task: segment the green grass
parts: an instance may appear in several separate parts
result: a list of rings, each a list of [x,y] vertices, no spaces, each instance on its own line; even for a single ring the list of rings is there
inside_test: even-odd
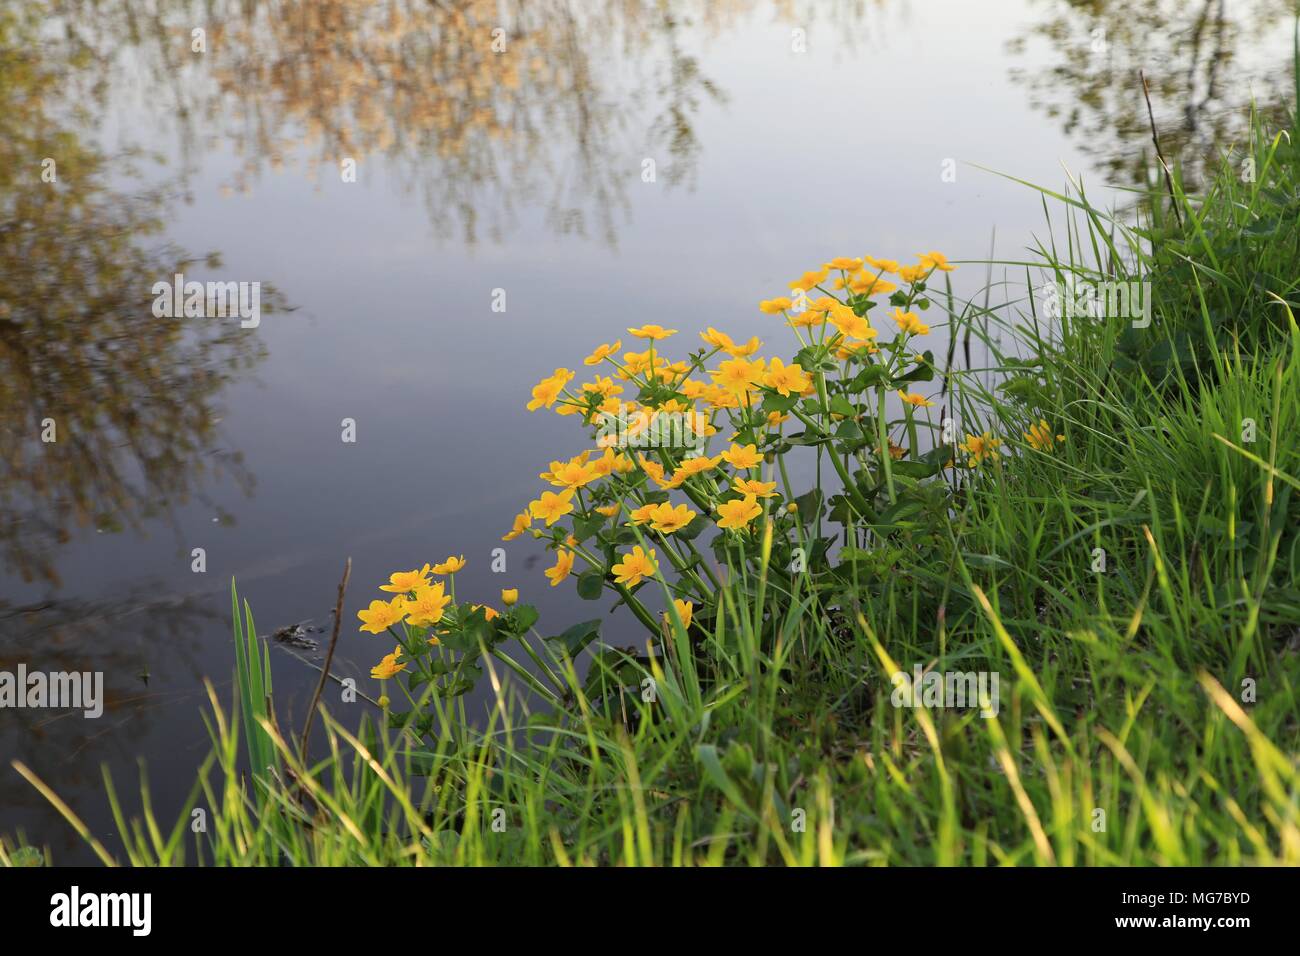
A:
[[[585,865],[1211,865],[1300,864],[1300,332],[1295,321],[1300,247],[1300,159],[1289,132],[1267,132],[1258,125],[1201,196],[1153,194],[1134,212],[1115,214],[1093,206],[1082,192],[1043,193],[1049,231],[1022,260],[989,264],[1007,275],[989,288],[994,305],[951,304],[951,335],[983,339],[991,359],[987,370],[952,370],[950,401],[967,432],[994,431],[1012,453],[955,484],[938,521],[870,540],[871,550],[841,564],[840,587],[807,588],[760,562],[731,576],[706,631],[674,622],[648,659],[605,650],[589,665],[608,682],[585,677],[556,646],[524,637],[530,655],[569,693],[532,713],[504,690],[505,661],[486,653],[481,660],[497,699],[476,726],[458,700],[426,693],[430,733],[322,718],[329,756],[309,764],[271,722],[269,670],[248,610],[233,606],[239,699],[225,707],[210,690],[213,751],[177,824],[161,826],[146,803],[142,821],[118,820],[130,864]],[[1121,318],[1049,321],[1025,292],[1066,274],[1088,279],[1148,278],[1155,289],[1153,323],[1144,330]],[[943,671],[998,671],[1003,681],[1000,714],[892,706],[890,675],[919,663]],[[1066,440],[1048,454],[1017,440],[1040,417]],[[188,833],[191,805],[208,812],[208,833]],[[1244,157],[1254,159],[1254,181],[1241,180]],[[0,843],[0,864],[15,859],[16,847]],[[647,677],[656,699],[641,699]]]

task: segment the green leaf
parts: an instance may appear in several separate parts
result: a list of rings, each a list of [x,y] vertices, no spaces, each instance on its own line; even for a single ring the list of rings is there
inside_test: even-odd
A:
[[[547,643],[557,651],[561,649],[574,659],[589,643],[598,637],[602,619],[593,619],[574,625],[558,636],[545,639]]]
[[[583,600],[596,600],[601,597],[605,575],[603,569],[591,569],[579,575],[576,583],[577,593]]]

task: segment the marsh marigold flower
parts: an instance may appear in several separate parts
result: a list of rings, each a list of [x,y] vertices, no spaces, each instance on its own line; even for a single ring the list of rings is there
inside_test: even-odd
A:
[[[575,559],[574,552],[566,549],[560,549],[557,553],[556,564],[543,572],[550,581],[550,586],[555,587],[562,583],[571,573]]]
[[[632,587],[638,584],[645,578],[654,576],[657,571],[656,552],[652,549],[648,553],[639,545],[633,547],[631,552],[623,557],[622,561],[616,564],[612,568],[617,583]]]
[[[650,503],[631,510],[629,513],[629,520],[631,524],[637,525],[646,523],[652,520],[655,512],[658,507],[658,503]]]
[[[648,324],[643,326],[631,328],[627,330],[632,336],[643,339],[648,339],[654,341],[665,339],[677,333],[677,330],[670,330],[656,324]]]
[[[842,334],[851,339],[866,340],[874,338],[879,334],[870,324],[866,318],[858,315],[850,308],[836,302],[829,312],[829,319]]]
[[[398,663],[397,659],[403,651],[399,645],[391,654],[385,656],[371,671],[371,677],[375,679],[389,679],[408,667],[407,662]]]
[[[928,334],[930,330],[929,326],[921,322],[918,316],[913,312],[909,311],[905,312],[899,308],[895,308],[893,318],[901,330],[906,333],[920,335]]]
[[[611,344],[603,344],[599,346],[588,356],[583,361],[585,366],[594,366],[599,364],[606,359],[618,352],[622,345],[621,340],[618,340]]]
[[[390,584],[380,585],[380,590],[392,593],[404,594],[413,591],[418,587],[428,583],[427,579],[433,570],[427,562],[422,569],[405,572],[396,572],[390,575]]]
[[[530,527],[532,519],[530,512],[527,510],[516,515],[514,519],[511,531],[502,537],[502,541],[510,541],[517,538]]]
[[[570,513],[574,510],[571,501],[574,494],[574,489],[567,489],[557,494],[550,492],[543,492],[540,498],[529,503],[529,510],[533,518],[544,520],[547,527],[551,526],[563,516]]]
[[[977,468],[986,458],[996,460],[999,456],[997,449],[1001,443],[1000,439],[995,438],[986,432],[979,436],[968,434],[966,440],[957,447],[968,455],[968,466]]]
[[[543,406],[550,408],[559,397],[567,383],[573,378],[575,373],[567,369],[557,368],[551,376],[545,378],[532,389],[532,400],[527,403],[526,407],[529,411],[534,411]]]
[[[367,609],[359,610],[356,615],[363,622],[360,631],[379,634],[396,624],[401,622],[405,616],[405,598],[398,597],[389,602],[378,600],[373,600]]]
[[[440,622],[450,598],[445,593],[444,583],[440,582],[432,585],[427,585],[416,590],[413,598],[406,603],[405,608],[408,613],[408,622],[414,626],[431,626]]]
[[[1046,420],[1041,419],[1035,424],[1031,425],[1029,431],[1023,434],[1025,439],[1031,447],[1041,452],[1051,452],[1056,444],[1065,440],[1064,435],[1054,435]]]
[[[693,603],[682,599],[673,599],[673,605],[684,628],[688,628],[691,622],[693,609]],[[664,616],[666,621],[671,621],[669,616],[666,611]]]
[[[805,272],[802,276],[788,283],[788,287],[793,290],[811,291],[825,281],[829,270],[825,266],[821,270]]]
[[[775,496],[776,481],[764,482],[752,479],[737,479],[732,486],[743,495],[766,498]]]
[[[934,403],[918,393],[909,393],[900,389],[897,394],[903,402],[919,408],[924,408],[933,407]]]
[[[783,311],[790,309],[793,303],[788,297],[778,297],[773,299],[760,301],[759,306],[760,311],[767,314],[778,314]]]
[[[752,337],[745,345],[739,345],[726,334],[709,326],[706,332],[700,333],[702,340],[708,344],[720,349],[734,358],[742,358],[754,354],[761,348],[762,342],[758,337]]]
[[[758,504],[755,495],[746,495],[740,499],[735,499],[719,504],[716,509],[719,516],[718,527],[724,529],[743,529],[762,512],[762,506]]]
[[[449,556],[445,561],[433,566],[432,572],[437,575],[448,575],[457,573],[465,567],[467,563],[463,555],[458,556]]]
[[[709,457],[702,455],[683,459],[678,465],[675,472],[675,476],[680,476],[684,479],[716,468],[722,456]]]
[[[758,452],[754,444],[749,444],[743,447],[734,443],[729,449],[721,453],[721,457],[736,469],[749,469],[758,466],[763,460],[763,455]]]
[[[956,267],[949,264],[944,254],[934,251],[923,254],[919,254],[918,257],[922,265],[934,268],[944,272],[954,271]]]
[[[654,530],[664,534],[670,534],[680,530],[690,524],[697,514],[685,504],[680,504],[674,507],[671,503],[665,502],[656,507],[650,516],[651,526]]]
[[[730,392],[743,394],[753,390],[763,375],[764,368],[762,364],[741,359],[731,359],[720,364],[718,371],[712,374],[713,382]]]
[[[763,385],[776,391],[780,394],[788,397],[791,393],[802,394],[811,386],[811,380],[802,367],[796,364],[786,366],[779,357],[773,357],[762,380]]]
[[[502,589],[501,594],[501,598],[504,605],[508,607],[514,606],[517,603],[519,595],[518,589]]]

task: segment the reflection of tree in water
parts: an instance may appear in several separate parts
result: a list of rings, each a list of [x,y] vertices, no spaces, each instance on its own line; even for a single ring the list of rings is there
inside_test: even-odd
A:
[[[691,121],[703,102],[723,99],[689,48],[757,10],[776,17],[796,17],[793,2],[690,0],[458,0],[217,0],[199,5],[180,0],[121,5],[130,14],[119,16],[85,0],[58,0],[54,5],[70,35],[107,76],[119,49],[129,51],[131,71],[166,98],[187,142],[203,129],[212,144],[227,142],[242,159],[232,187],[243,190],[264,172],[302,161],[313,177],[336,178],[343,158],[356,159],[363,178],[370,160],[383,156],[402,182],[420,191],[435,227],[444,235],[497,238],[512,225],[519,208],[538,204],[559,232],[596,232],[610,240],[632,184],[639,184],[643,158],[655,158],[660,183],[690,183],[700,146]],[[207,29],[207,53],[189,53],[190,30],[197,24]],[[493,30],[504,29],[505,52],[495,52]]]
[[[1224,0],[1047,0],[1043,16],[1024,34],[1007,44],[1013,54],[1029,53],[1029,46],[1046,40],[1045,67],[1015,68],[1011,74],[1028,86],[1032,103],[1060,121],[1063,127],[1114,181],[1144,182],[1148,179],[1150,127],[1138,74],[1145,69],[1163,150],[1169,160],[1183,163],[1186,178],[1194,182],[1205,159],[1244,130],[1247,106],[1252,92],[1262,110],[1282,109],[1293,91],[1288,43],[1279,43],[1280,61],[1258,63],[1253,51],[1271,34],[1285,39],[1293,13],[1293,0],[1246,0],[1229,4]],[[1239,78],[1246,68],[1258,74],[1249,86]],[[1103,41],[1101,53],[1094,50],[1094,41]]]
[[[161,515],[198,492],[206,473],[230,469],[242,483],[248,480],[236,456],[215,450],[218,419],[210,405],[225,382],[260,356],[257,337],[230,320],[156,319],[151,313],[152,285],[190,263],[173,248],[147,248],[145,242],[159,232],[170,196],[160,189],[133,196],[109,185],[109,178],[131,172],[125,158],[110,159],[84,143],[68,126],[82,104],[67,102],[70,62],[51,55],[34,41],[34,23],[12,9],[0,17],[0,551],[7,566],[24,577],[59,584],[52,553],[79,528],[96,524],[107,530]],[[56,160],[57,183],[41,181],[43,157]],[[45,420],[52,420],[54,442],[41,441]]]

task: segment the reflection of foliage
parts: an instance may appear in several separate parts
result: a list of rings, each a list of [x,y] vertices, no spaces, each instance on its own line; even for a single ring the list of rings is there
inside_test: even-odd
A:
[[[49,553],[79,525],[134,523],[194,494],[206,466],[224,460],[211,451],[217,421],[209,403],[233,373],[259,357],[257,339],[234,322],[153,318],[150,288],[189,263],[173,249],[147,250],[140,241],[160,232],[166,194],[158,190],[133,197],[109,187],[109,177],[122,174],[125,160],[114,163],[64,128],[56,117],[67,105],[58,67],[39,55],[27,24],[10,15],[0,19],[0,549],[25,579],[58,580]],[[56,160],[57,182],[41,181],[41,159]],[[42,421],[53,419],[55,442],[42,441]],[[224,459],[245,480],[235,455]]]
[[[1229,9],[1222,0],[1046,0],[1049,11],[1034,27],[1008,45],[1012,53],[1026,52],[1031,41],[1048,41],[1047,67],[1036,73],[1017,68],[1012,74],[1028,85],[1032,102],[1052,117],[1115,179],[1144,182],[1148,175],[1149,122],[1138,74],[1146,70],[1163,150],[1169,160],[1182,162],[1187,179],[1194,181],[1214,148],[1245,132],[1245,110],[1252,91],[1262,108],[1268,109],[1288,101],[1290,61],[1253,65],[1267,68],[1263,85],[1256,81],[1252,90],[1227,78],[1242,71],[1241,55],[1275,30],[1284,35],[1291,21],[1293,0],[1252,0]]]
[[[698,0],[675,4],[641,0],[607,5],[560,0],[468,0],[452,4],[438,0],[217,0],[198,8],[183,0],[123,5],[122,21],[83,0],[55,2],[74,47],[107,69],[119,47],[136,49],[145,62],[131,65],[174,99],[184,142],[192,144],[194,128],[219,129],[243,159],[233,186],[242,190],[263,171],[303,158],[312,176],[335,176],[344,157],[363,162],[380,154],[423,195],[434,225],[445,234],[457,229],[471,242],[485,229],[494,237],[511,224],[519,203],[543,203],[549,222],[562,232],[584,233],[591,227],[612,239],[614,212],[625,206],[624,189],[639,176],[642,157],[656,158],[669,184],[688,180],[699,149],[690,119],[703,100],[722,96],[678,41],[682,9],[703,7],[711,24],[720,14]],[[200,62],[188,54],[189,29],[203,23],[208,33],[208,51]],[[207,77],[200,83],[185,69],[188,57]],[[494,51],[494,29],[504,29],[505,52]]]

